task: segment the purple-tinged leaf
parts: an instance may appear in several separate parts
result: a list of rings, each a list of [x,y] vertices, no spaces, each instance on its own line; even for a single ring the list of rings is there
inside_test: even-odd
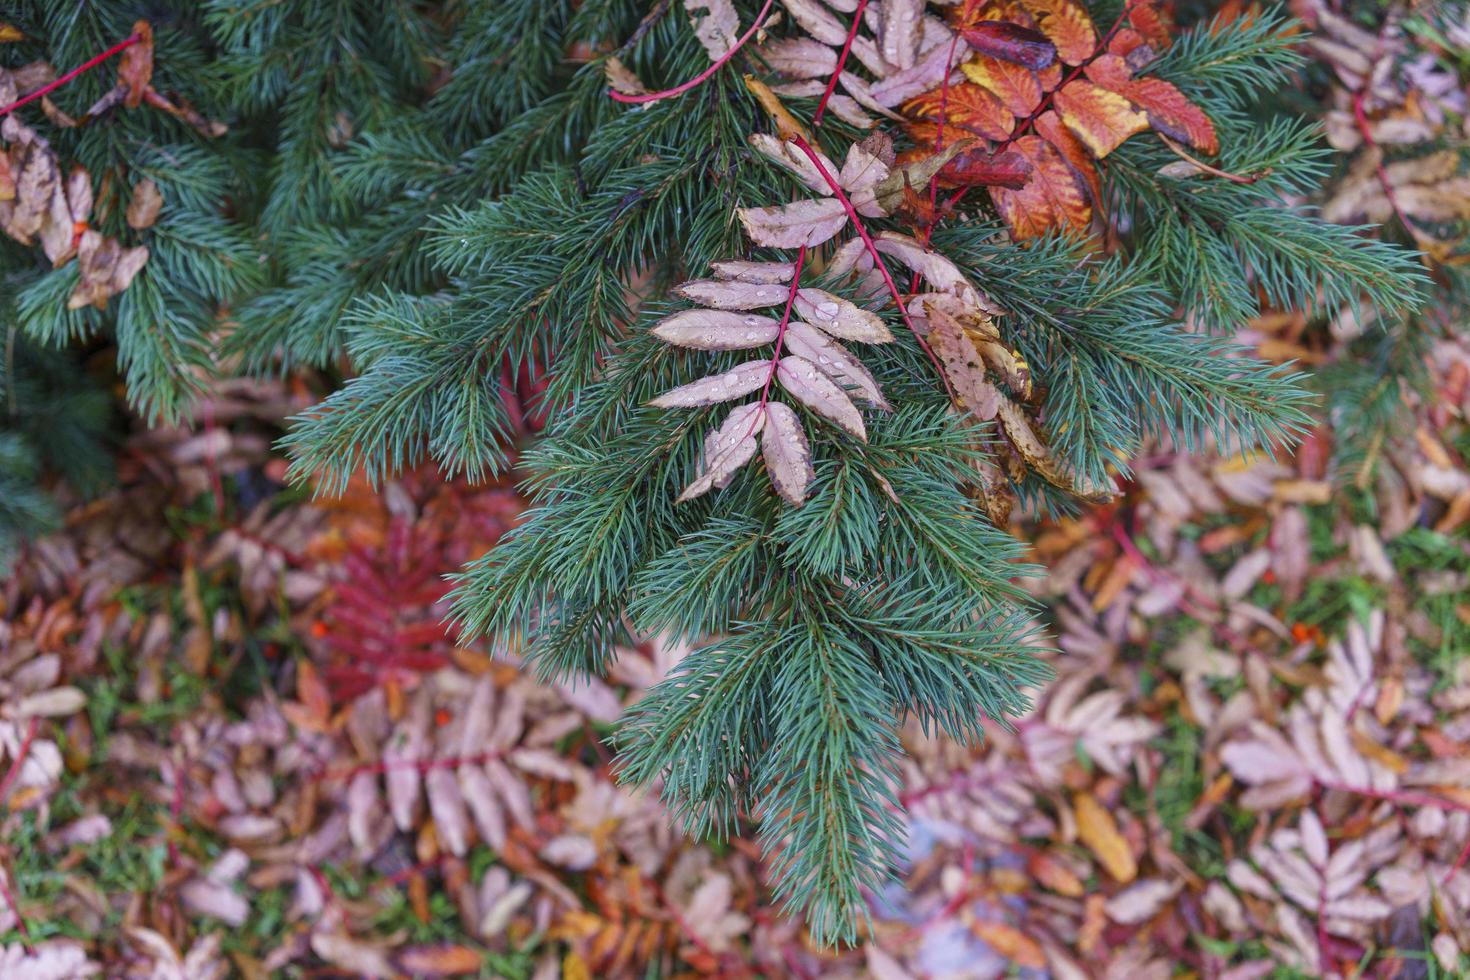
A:
[[[747,349],[773,342],[779,334],[779,323],[773,318],[753,314],[703,309],[681,311],[663,319],[652,328],[653,334],[671,345],[701,350],[713,351]]]
[[[718,278],[746,283],[770,284],[775,283],[789,283],[795,268],[793,263],[763,262],[730,260],[712,263],[712,269]]]
[[[757,436],[765,422],[765,414],[760,403],[754,402],[734,408],[721,426],[707,435],[701,474],[685,488],[675,502],[680,503],[693,499],[713,489],[725,487],[738,470],[753,458],[758,448]]]
[[[879,316],[831,293],[816,288],[801,288],[796,294],[794,309],[809,323],[837,338],[867,343],[887,343],[893,340],[892,334]]]
[[[831,239],[846,225],[848,217],[842,202],[834,198],[797,201],[787,205],[737,209],[737,213],[748,235],[756,244],[785,249],[819,245]]]
[[[778,494],[791,505],[799,505],[804,501],[807,489],[814,477],[809,443],[799,419],[794,411],[784,404],[769,402],[766,407],[766,424],[761,438],[763,457],[768,475]]]
[[[675,294],[702,306],[723,310],[751,310],[784,305],[789,295],[790,287],[774,283],[765,283],[721,280],[704,279],[688,281],[674,288]]]
[[[840,386],[849,389],[868,403],[885,410],[892,408],[884,399],[875,378],[852,353],[822,332],[798,319],[788,324],[783,346],[791,353],[805,358]]]
[[[707,377],[671,390],[648,403],[652,406],[661,408],[694,407],[710,405],[740,397],[762,387],[770,377],[770,361],[763,359],[745,362],[725,372]]]
[[[846,393],[809,361],[797,355],[788,355],[780,360],[777,376],[783,387],[793,397],[814,412],[830,420],[855,437],[866,442],[866,433],[861,414]]]

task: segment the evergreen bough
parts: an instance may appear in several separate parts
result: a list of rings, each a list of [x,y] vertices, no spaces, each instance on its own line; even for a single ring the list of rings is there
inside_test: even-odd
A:
[[[655,787],[692,831],[725,835],[746,817],[758,821],[778,892],[808,914],[816,942],[853,939],[864,922],[865,894],[881,885],[905,853],[898,795],[899,727],[907,717],[964,742],[1028,708],[1028,691],[1046,680],[1020,579],[1034,571],[975,483],[1000,460],[1007,489],[1040,508],[1073,508],[1068,492],[1015,459],[997,426],[954,411],[946,381],[892,304],[827,271],[831,247],[814,247],[798,283],[871,306],[897,340],[860,351],[893,411],[865,413],[866,439],[852,437],[795,403],[810,441],[811,485],[800,507],[783,502],[755,466],[691,503],[674,502],[704,464],[703,434],[723,418],[718,407],[672,411],[647,406],[661,393],[735,365],[738,354],[672,349],[649,332],[659,319],[689,306],[670,291],[725,260],[791,261],[792,252],[751,246],[735,212],[812,195],[749,143],[752,133],[787,135],[742,76],[778,83],[753,42],[681,95],[629,107],[608,98],[609,69],[665,90],[709,71],[712,57],[687,16],[714,5],[657,0],[465,0],[441,4],[214,0],[158,26],[160,61],[232,127],[208,146],[171,130],[76,149],[95,168],[157,160],[166,218],[180,223],[178,264],[150,263],[144,287],[108,309],[135,405],[164,416],[188,400],[190,364],[207,365],[210,317],[228,303],[235,320],[224,349],[258,370],[350,363],[351,377],[292,428],[295,473],[335,492],[357,471],[379,480],[425,460],[473,480],[517,464],[536,503],[526,523],[459,576],[454,605],[465,634],[517,648],[543,677],[566,679],[603,672],[619,644],[653,632],[692,642],[695,650],[635,708],[618,736],[624,775]],[[1413,258],[1293,204],[1322,178],[1327,160],[1308,123],[1255,109],[1256,94],[1288,84],[1299,62],[1286,19],[1267,13],[1188,29],[1141,72],[1169,82],[1212,119],[1221,150],[1205,170],[1180,175],[1180,156],[1159,139],[1130,138],[1100,165],[1111,247],[1060,233],[1019,244],[977,194],[936,225],[929,244],[1004,309],[1003,339],[1028,364],[1035,396],[1026,406],[1057,466],[1088,487],[1112,484],[1146,438],[1269,449],[1293,438],[1307,422],[1301,378],[1255,359],[1225,334],[1265,305],[1327,311],[1362,302],[1393,312],[1413,302]],[[56,63],[74,63],[127,30],[126,2],[87,5],[108,12],[82,42],[33,5],[25,26],[57,45]],[[35,271],[20,301],[24,334],[54,343],[103,325],[58,319],[56,274]],[[507,403],[527,372],[544,379],[545,438],[519,448]],[[864,131],[836,109],[811,131],[813,149],[838,162]],[[781,100],[798,125],[812,126],[820,98],[790,91]],[[899,217],[863,218],[870,233],[916,230]],[[1117,22],[1122,5],[1102,0],[1090,12],[1099,26]],[[801,37],[800,18],[785,17],[769,36]],[[734,3],[743,32],[760,5]]]

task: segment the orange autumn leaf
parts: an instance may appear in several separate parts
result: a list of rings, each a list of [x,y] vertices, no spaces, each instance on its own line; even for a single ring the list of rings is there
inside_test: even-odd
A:
[[[1134,78],[1124,59],[1114,54],[1104,54],[1086,68],[1087,77],[1094,82],[1125,97],[1145,113],[1152,128],[1212,155],[1219,151],[1218,138],[1212,122],[1200,108],[1188,100],[1179,89],[1167,81],[1152,77]]]
[[[1058,90],[1053,100],[1062,120],[1087,146],[1096,158],[1103,159],[1129,137],[1149,128],[1149,117],[1135,109],[1126,97],[1083,79],[1076,79]]]
[[[1075,66],[1084,62],[1094,53],[1098,39],[1093,23],[1084,6],[1074,0],[1023,0],[1026,7],[1037,19],[1038,29],[1056,46],[1058,58],[1066,64]]]
[[[1102,200],[1100,182],[1097,167],[1081,140],[1065,126],[1055,111],[1049,110],[1037,117],[1034,125],[1037,133],[1050,143],[1061,155],[1086,185],[1091,203],[1096,208]]]
[[[993,200],[1017,241],[1042,236],[1052,230],[1086,231],[1091,222],[1092,210],[1084,185],[1067,162],[1051,144],[1036,135],[1028,135],[1016,141],[1012,148],[1032,166],[1032,177],[1021,190],[993,186],[990,191]]]
[[[1139,3],[1130,7],[1128,14],[1128,24],[1150,45],[1159,48],[1167,47],[1172,42],[1172,20],[1159,5],[1148,3]]]
[[[954,129],[995,140],[1002,140],[1009,136],[1014,127],[1014,118],[999,98],[986,88],[972,82],[949,85],[947,92],[938,88],[911,100],[903,107],[907,116],[935,124],[941,116],[941,104],[946,133],[952,133]]]
[[[1130,882],[1138,875],[1136,860],[1127,841],[1120,832],[1112,814],[1088,792],[1078,792],[1073,800],[1079,839],[1091,850],[1107,873],[1121,884]]]
[[[1043,970],[1047,964],[1044,952],[1038,943],[1014,927],[1003,923],[976,919],[971,925],[971,931],[1000,955],[1020,966]]]
[[[1040,104],[1044,94],[1042,84],[1035,73],[1018,65],[985,56],[978,56],[960,67],[972,83],[991,94],[1010,112],[1019,118],[1029,116]]]

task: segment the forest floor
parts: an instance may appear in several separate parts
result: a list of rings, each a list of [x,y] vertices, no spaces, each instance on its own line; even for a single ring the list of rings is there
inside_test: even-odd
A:
[[[617,786],[608,739],[621,711],[675,664],[683,651],[655,640],[625,652],[606,681],[547,687],[519,668],[514,652],[457,647],[441,622],[447,574],[516,523],[524,503],[511,486],[444,485],[429,473],[324,501],[283,485],[285,462],[269,448],[284,416],[308,403],[304,390],[257,382],[224,385],[190,427],[134,437],[125,448],[117,491],[71,511],[66,531],[33,545],[0,596],[0,975],[6,978],[435,976],[580,977],[1059,977],[1466,976],[1470,964],[1470,554],[1470,348],[1445,346],[1434,353],[1434,392],[1415,408],[1416,427],[1380,448],[1372,480],[1328,481],[1325,427],[1289,458],[1188,457],[1157,448],[1116,502],[1073,519],[1020,527],[1050,575],[1032,582],[1057,676],[1028,718],[970,749],[905,731],[912,863],[901,881],[872,900],[872,938],[851,950],[818,951],[770,899],[758,851],[746,840],[712,843],[681,837],[656,799]]]

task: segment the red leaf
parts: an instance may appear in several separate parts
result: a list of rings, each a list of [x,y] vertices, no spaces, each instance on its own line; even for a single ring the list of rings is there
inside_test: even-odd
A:
[[[1056,148],[1039,136],[1027,135],[1016,142],[1012,148],[1028,161],[1032,169],[1031,177],[1023,188],[1016,190],[1003,187],[992,187],[989,193],[1017,241],[1040,236],[1052,230],[1086,232],[1093,213],[1083,183]]]
[[[1092,21],[1085,8],[1074,0],[1023,0],[1024,5],[1037,18],[1040,31],[1055,44],[1059,59],[1069,65],[1079,65],[1086,61],[1094,52],[1098,40]]]
[[[988,21],[960,29],[961,36],[970,47],[979,53],[1033,70],[1043,69],[1055,61],[1057,49],[1042,33],[1027,27],[1002,21]]]
[[[913,118],[937,125],[940,114],[940,105],[942,101],[946,134],[952,134],[953,128],[994,140],[1003,140],[1009,136],[1015,126],[1012,114],[996,95],[985,88],[972,82],[949,85],[947,94],[941,95],[942,89],[933,90],[911,100],[904,107],[905,112]],[[932,125],[921,130],[926,135],[921,139],[916,127],[911,127],[911,133],[917,141],[934,144],[936,125]]]
[[[1152,46],[1159,48],[1168,46],[1172,40],[1172,17],[1158,5],[1148,2],[1134,3],[1129,10],[1128,23],[1134,29]]]
[[[991,186],[1000,186],[1018,189],[1024,186],[1031,173],[1031,166],[1020,154],[1010,151],[995,155],[987,151],[977,149],[964,152],[958,155],[941,171],[939,178],[941,185],[946,187]]]
[[[961,66],[964,73],[972,82],[996,96],[1012,114],[1018,117],[1028,117],[1040,104],[1043,94],[1042,84],[1037,75],[1017,65],[982,55]]]
[[[1086,70],[1087,77],[1098,84],[1122,95],[1145,112],[1150,124],[1155,130],[1210,154],[1219,152],[1218,137],[1211,121],[1204,111],[1190,101],[1171,83],[1154,77],[1134,78],[1125,60],[1113,54],[1106,54],[1095,60]]]
[[[1063,123],[1055,111],[1049,110],[1036,118],[1035,131],[1053,145],[1087,187],[1092,205],[1100,207],[1102,199],[1097,167],[1083,143]]]

